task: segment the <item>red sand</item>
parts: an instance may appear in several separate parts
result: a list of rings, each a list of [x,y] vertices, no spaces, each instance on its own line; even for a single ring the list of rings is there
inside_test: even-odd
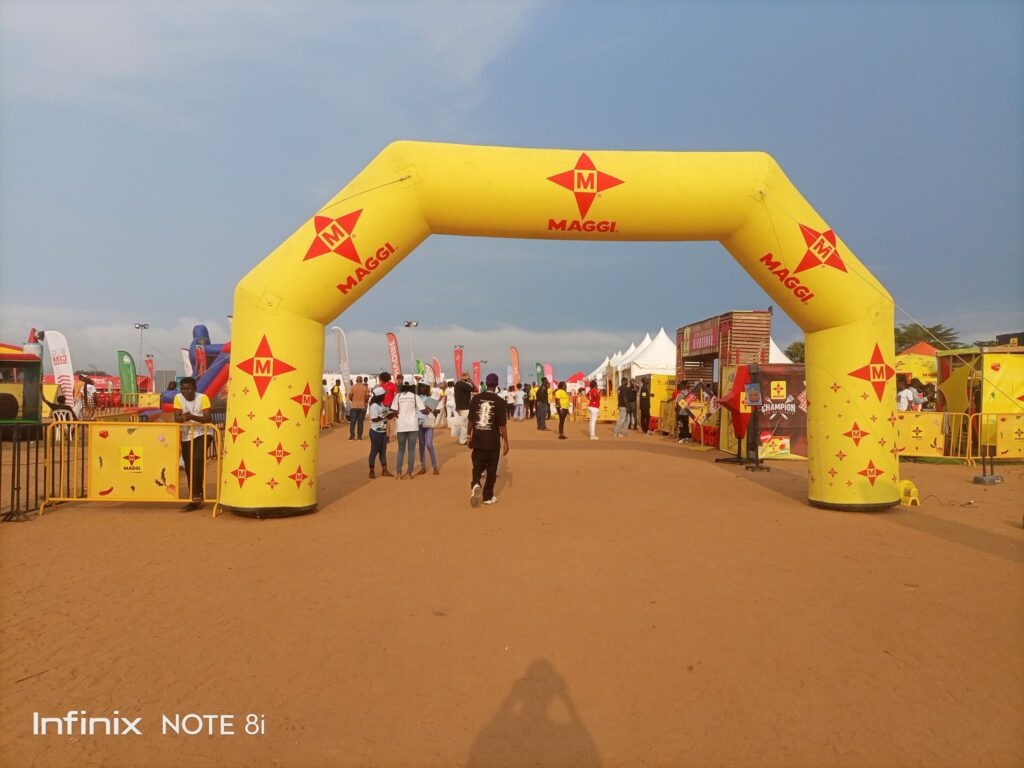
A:
[[[341,431],[325,435],[321,450],[320,511],[308,517],[264,521],[181,513],[170,507],[62,506],[31,523],[0,526],[0,762],[5,766],[498,766],[1007,766],[1024,764],[1024,535],[1021,528],[1024,468],[1004,466],[1005,485],[987,489],[970,484],[975,468],[904,464],[903,476],[919,484],[924,506],[875,514],[837,513],[808,507],[804,464],[775,462],[765,475],[712,463],[720,453],[693,450],[658,437],[586,440],[579,423],[563,443],[525,423],[513,425],[511,459],[498,482],[499,504],[472,510],[468,504],[469,454],[438,434],[443,474],[402,481],[365,479],[368,442],[348,442]],[[70,709],[142,718],[142,736],[32,736],[33,712],[60,717]],[[234,714],[236,735],[161,735],[161,714]],[[245,713],[263,714],[266,734],[244,735]]]

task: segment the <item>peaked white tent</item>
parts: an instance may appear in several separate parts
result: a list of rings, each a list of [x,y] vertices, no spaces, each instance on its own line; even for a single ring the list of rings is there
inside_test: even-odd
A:
[[[662,327],[655,338],[639,353],[635,355],[628,367],[628,376],[634,377],[652,374],[670,375],[674,376],[676,372],[676,345],[668,336]]]
[[[604,360],[596,369],[586,376],[587,380],[598,380],[599,385],[603,385],[605,377],[606,369],[610,362],[610,358],[606,356]]]
[[[769,364],[791,364],[792,360],[788,358],[785,354],[777,345],[773,338],[770,337]]]
[[[621,359],[615,369],[620,372],[626,370],[631,362],[648,346],[653,342],[649,333],[647,333],[644,338],[631,354],[627,354]]]

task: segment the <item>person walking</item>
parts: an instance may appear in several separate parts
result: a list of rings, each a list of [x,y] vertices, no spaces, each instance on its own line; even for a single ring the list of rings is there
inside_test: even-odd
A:
[[[523,390],[523,385],[521,383],[515,387],[514,398],[515,405],[513,417],[515,421],[521,421],[524,419],[525,401],[525,393]]]
[[[458,438],[461,445],[467,444],[468,436],[468,418],[473,392],[473,386],[470,380],[470,373],[464,371],[459,381],[454,384],[454,394],[455,408],[458,418]]]
[[[543,377],[540,384],[536,390],[535,399],[537,429],[543,431],[547,431],[546,420],[549,414],[548,410],[549,406],[549,384],[547,378]]]
[[[526,418],[535,418],[535,407],[536,387],[527,382],[525,385],[525,390],[524,394],[526,407]]]
[[[591,440],[598,440],[596,433],[596,427],[601,401],[601,391],[598,387],[596,380],[591,380],[588,395],[589,431]]]
[[[439,475],[439,471],[434,444],[435,425],[440,409],[435,405],[432,409],[423,398],[430,397],[430,386],[422,382],[419,386],[419,393],[421,401],[425,404],[419,415],[418,449],[419,449],[420,468],[416,475],[426,474],[425,452],[429,452],[434,475]]]
[[[416,393],[412,383],[403,383],[393,402],[396,413],[396,430],[398,441],[398,451],[396,463],[396,474],[399,479],[413,479],[413,473],[415,458],[415,451],[419,430],[419,414],[424,407],[422,401]],[[408,458],[408,468],[406,473],[402,474],[402,464],[407,452]]]
[[[349,399],[350,406],[349,419],[350,429],[349,440],[363,439],[363,431],[369,393],[368,387],[363,381],[363,376],[357,376],[356,381],[349,390]]]
[[[468,416],[468,432],[467,445],[472,449],[471,506],[476,507],[482,503],[488,505],[496,504],[498,499],[493,493],[500,456],[508,455],[509,443],[507,431],[507,413],[504,402],[495,392],[499,379],[496,373],[489,373],[485,379],[486,390],[472,398]],[[481,480],[485,471],[487,476],[481,488]]]
[[[195,425],[204,425],[212,423],[211,404],[207,394],[196,394],[196,380],[192,377],[185,377],[181,380],[180,391],[175,397],[173,403],[174,421],[182,425],[180,429],[181,452],[191,499],[180,511],[185,512],[201,508],[204,502],[205,490],[205,466],[207,427]]]
[[[648,380],[643,380],[639,391],[638,398],[640,417],[640,426],[643,435],[649,434],[651,403],[651,394],[650,385]]]
[[[376,478],[375,465],[378,455],[380,460],[382,477],[389,477],[393,475],[388,471],[386,455],[388,440],[388,421],[392,414],[390,410],[382,404],[387,393],[383,387],[378,386],[373,390],[368,412],[370,423],[369,431],[370,441],[369,466],[369,478]]]
[[[570,400],[568,392],[566,390],[566,383],[563,381],[558,383],[557,389],[555,393],[557,412],[559,422],[559,431],[558,438],[562,440],[568,439],[564,433],[564,424],[569,412],[569,404]]]

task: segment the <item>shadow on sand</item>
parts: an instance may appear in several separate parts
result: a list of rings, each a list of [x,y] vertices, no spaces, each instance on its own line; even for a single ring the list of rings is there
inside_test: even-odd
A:
[[[563,679],[547,659],[537,659],[531,663],[524,677],[516,681],[498,711],[476,737],[466,764],[469,768],[520,768],[524,766],[562,768],[599,768],[601,764],[594,740],[580,719]]]

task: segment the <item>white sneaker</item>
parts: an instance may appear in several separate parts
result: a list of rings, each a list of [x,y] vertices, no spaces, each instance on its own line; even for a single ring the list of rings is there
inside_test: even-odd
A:
[[[680,444],[687,442],[685,439],[680,439],[676,442]]]
[[[593,435],[589,438],[592,440],[599,440],[599,437],[595,435]]]
[[[498,501],[498,497],[494,496],[492,496],[492,498],[483,502],[484,505],[492,505],[497,503]]]
[[[477,484],[473,486],[471,493],[470,502],[472,507],[477,507],[480,505],[482,498],[482,490],[481,485]]]

